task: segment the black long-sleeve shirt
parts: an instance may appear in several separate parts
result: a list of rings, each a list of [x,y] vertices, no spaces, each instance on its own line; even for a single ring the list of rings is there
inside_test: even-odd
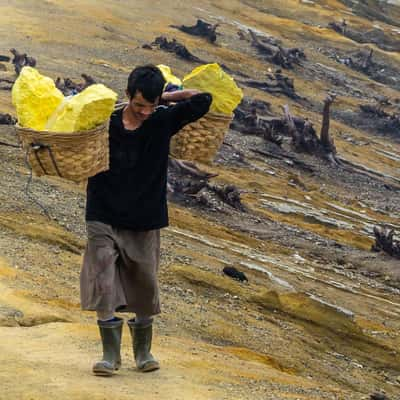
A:
[[[166,194],[169,146],[171,137],[179,131],[183,126],[200,118],[209,110],[212,98],[209,93],[201,93],[170,107],[161,106],[135,130],[126,130],[123,125],[122,118],[122,109],[114,112],[111,116],[109,130],[110,160],[110,169],[89,178],[87,189],[86,221],[98,221],[115,227],[141,231],[163,228],[168,225],[168,214]]]

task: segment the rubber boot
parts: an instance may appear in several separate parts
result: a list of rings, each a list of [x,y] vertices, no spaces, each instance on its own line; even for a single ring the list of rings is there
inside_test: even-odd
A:
[[[121,363],[121,357],[120,352],[123,320],[119,318],[114,318],[116,319],[106,322],[102,321],[98,321],[99,328],[103,347],[103,357],[101,361],[96,362],[93,366],[93,374],[100,376],[112,376],[116,370],[120,369]]]
[[[160,366],[157,360],[156,361],[150,352],[152,341],[152,318],[148,323],[142,324],[138,323],[133,319],[128,321],[128,326],[129,326],[132,338],[134,355],[136,364],[138,370],[142,372],[148,372],[156,370],[160,368]]]

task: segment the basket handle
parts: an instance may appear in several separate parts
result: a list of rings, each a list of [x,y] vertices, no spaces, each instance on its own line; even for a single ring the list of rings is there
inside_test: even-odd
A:
[[[60,172],[54,157],[51,147],[47,145],[40,143],[32,143],[31,142],[30,147],[33,151],[36,159],[43,171],[46,176],[47,172],[42,163],[38,154],[39,150],[45,149],[48,151],[51,161],[52,159],[53,166],[56,171],[58,175],[58,176],[62,178],[62,176]]]

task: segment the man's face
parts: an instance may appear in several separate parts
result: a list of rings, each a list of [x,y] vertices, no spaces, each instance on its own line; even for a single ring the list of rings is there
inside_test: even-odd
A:
[[[144,121],[149,118],[149,117],[153,112],[158,105],[159,101],[159,96],[154,103],[148,101],[143,97],[141,92],[136,91],[135,95],[131,98],[129,102],[129,106],[135,118],[140,121]]]

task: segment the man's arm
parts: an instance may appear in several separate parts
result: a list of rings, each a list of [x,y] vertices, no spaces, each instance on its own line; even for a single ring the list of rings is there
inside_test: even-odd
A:
[[[200,93],[196,90],[185,90],[181,91],[162,94],[163,96],[168,94],[167,98],[174,98],[174,102],[179,98],[184,99],[173,106],[169,107],[168,113],[169,117],[170,134],[173,135],[189,123],[196,121],[208,112],[212,101],[212,96],[208,93]]]
[[[183,90],[179,90],[171,92],[164,92],[161,97],[161,101],[166,103],[175,102],[176,102],[188,99],[194,95],[201,93],[198,90],[194,89],[185,89]]]

